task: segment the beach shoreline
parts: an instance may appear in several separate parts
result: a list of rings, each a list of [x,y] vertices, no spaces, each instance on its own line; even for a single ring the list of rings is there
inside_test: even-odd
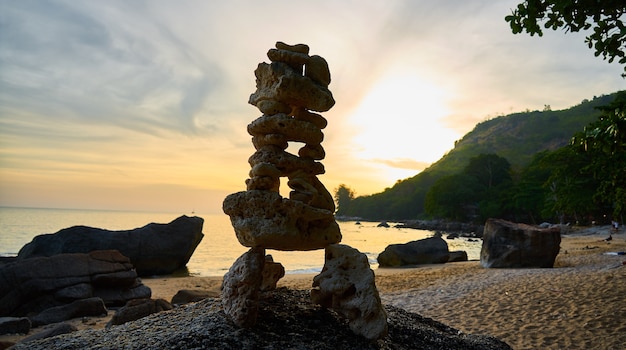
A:
[[[626,310],[623,306],[626,293],[626,256],[606,254],[626,250],[626,234],[623,230],[614,235],[610,242],[604,241],[609,232],[600,228],[590,231],[577,231],[562,237],[561,250],[552,269],[486,269],[481,267],[479,261],[459,262],[399,269],[375,268],[376,282],[383,303],[402,308],[436,320],[466,333],[491,335],[502,339],[515,349],[542,348],[559,348],[578,349],[591,348],[616,349],[626,342]],[[160,298],[170,301],[177,291],[184,289],[197,289],[219,293],[223,277],[179,277],[162,276],[142,279],[143,283],[152,289],[152,299]],[[278,287],[305,290],[310,289],[315,274],[288,274],[278,282]],[[80,329],[104,327],[115,311],[109,311],[108,316],[79,319],[68,321]],[[17,341],[26,336],[1,336],[0,340]],[[32,329],[31,335],[42,329]]]

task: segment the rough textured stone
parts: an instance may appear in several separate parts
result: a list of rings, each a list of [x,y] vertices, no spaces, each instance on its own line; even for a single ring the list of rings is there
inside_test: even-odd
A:
[[[341,242],[341,235],[339,227],[330,211],[313,207],[298,201],[282,198],[278,193],[270,191],[246,191],[232,194],[226,197],[223,204],[223,211],[229,215],[239,242],[246,247],[261,247],[280,250],[308,250],[321,249],[330,244]]]
[[[323,58],[319,56],[315,55],[310,57],[305,67],[305,76],[306,76],[315,82],[325,87],[329,85],[331,81],[331,77],[330,72],[327,61]]]
[[[295,119],[285,114],[276,114],[272,115],[264,115],[258,118],[248,125],[248,133],[253,136],[258,136],[268,134],[280,134],[285,136],[287,141],[291,141],[302,142],[307,144],[318,145],[322,142],[324,136],[321,130],[316,126],[309,122]]]
[[[102,299],[95,297],[91,298],[77,300],[72,303],[47,309],[36,315],[30,318],[33,326],[45,325],[59,322],[79,317],[90,316],[99,316],[107,314],[107,310]]]
[[[203,300],[207,298],[216,298],[220,296],[220,293],[215,292],[211,291],[201,290],[191,290],[185,289],[187,290],[180,290],[172,297],[171,304],[176,305],[180,305],[187,304],[193,302],[197,302]]]
[[[94,297],[100,297],[108,305],[123,305],[130,299],[151,297],[151,290],[140,282],[129,259],[116,251],[95,251],[88,254],[63,254],[50,257],[40,257],[28,259],[21,259],[0,267],[0,315],[22,316],[33,313],[35,314],[49,308],[66,304],[77,300]]]
[[[480,255],[481,266],[488,268],[526,268],[530,267],[549,268],[553,266],[560,249],[561,236],[559,227],[543,229],[524,224],[520,224],[498,219],[487,219],[483,236],[483,242]]]
[[[231,267],[224,277],[222,292],[222,301],[225,313],[235,324],[241,327],[250,327],[254,325],[258,314],[259,300],[259,293],[263,278],[262,272],[265,262],[265,249],[259,248],[251,248],[250,250],[239,257]]]
[[[290,153],[283,151],[280,147],[268,145],[270,146],[264,146],[256,151],[248,160],[249,164],[253,167],[260,163],[269,163],[274,165],[281,172],[281,176],[287,176],[292,173],[299,170],[314,175],[324,174],[325,170],[324,167],[321,163],[308,159],[304,159]]]
[[[26,334],[30,331],[31,327],[31,321],[26,317],[0,317],[0,335],[11,334]]]
[[[325,251],[325,262],[322,272],[313,279],[313,288],[311,292],[312,301],[325,307],[331,308],[348,319],[350,328],[356,333],[370,339],[379,339],[385,337],[388,331],[387,316],[375,285],[375,278],[374,273],[371,269],[366,255],[361,253],[357,250],[346,245],[336,244],[327,247]]]
[[[134,321],[152,314],[173,309],[172,305],[168,302],[162,299],[138,299],[129,301],[124,307],[117,310],[106,326],[107,328],[116,325],[123,324],[127,322]]]
[[[257,91],[250,96],[249,103],[255,105],[259,102],[265,100],[276,100],[291,105],[299,106],[312,110],[320,112],[328,111],[335,103],[331,92],[325,87],[316,83],[311,79],[301,75],[302,73],[296,70],[287,63],[279,62],[273,62],[271,63],[260,63],[255,71]]]
[[[263,277],[262,283],[260,289],[262,291],[268,291],[276,289],[277,282],[285,275],[285,270],[281,263],[274,262],[272,255],[266,255],[265,262],[262,273]]]
[[[466,251],[452,251],[449,253],[449,257],[448,262],[457,262],[468,261],[468,256]]]
[[[197,246],[203,238],[202,230],[203,219],[199,217],[192,217],[182,216],[167,224],[158,224],[152,223],[140,228],[131,230],[113,231],[83,226],[75,226],[61,230],[56,233],[36,236],[32,241],[24,246],[18,254],[18,260],[36,257],[47,257],[60,254],[73,253],[87,253],[98,250],[118,250],[125,256],[129,257],[139,275],[147,275],[170,274],[186,265]]]
[[[440,237],[432,237],[414,241],[403,244],[394,244],[387,246],[383,252],[378,255],[377,261],[381,267],[395,267],[412,265],[444,263],[449,260],[449,252],[447,243]]]
[[[20,343],[21,344],[27,343],[32,341],[44,339],[52,337],[59,335],[66,334],[74,332],[78,330],[75,326],[65,322],[60,323],[23,339]]]

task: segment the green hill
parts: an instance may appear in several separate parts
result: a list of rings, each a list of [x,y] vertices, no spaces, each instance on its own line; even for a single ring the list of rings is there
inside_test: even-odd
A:
[[[607,105],[615,98],[616,93],[582,101],[579,105],[563,110],[556,111],[546,110],[510,114],[479,123],[473,130],[455,143],[455,147],[438,161],[422,172],[410,178],[396,182],[393,186],[380,193],[355,198],[346,210],[339,209],[338,215],[353,216],[371,220],[390,220],[417,219],[423,217],[425,195],[436,180],[444,176],[460,172],[468,163],[471,158],[481,154],[494,153],[508,160],[514,171],[521,169],[529,163],[535,153],[546,150],[554,150],[568,144],[574,133],[581,131],[585,126],[597,119],[600,113],[595,107]]]

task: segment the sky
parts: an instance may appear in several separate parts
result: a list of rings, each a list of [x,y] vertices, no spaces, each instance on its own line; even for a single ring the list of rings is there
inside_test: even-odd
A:
[[[329,62],[335,106],[322,114],[328,121],[324,141],[326,173],[319,178],[331,192],[343,183],[359,196],[381,192],[399,180],[414,176],[453,148],[455,142],[483,120],[525,110],[564,109],[596,96],[626,89],[621,66],[598,59],[584,42],[584,33],[546,32],[542,38],[513,34],[504,19],[519,1],[463,0],[437,1],[418,0],[222,1],[148,1],[0,0],[0,206],[127,210],[218,214],[225,195],[244,190],[250,168],[246,159],[255,151],[245,127],[262,114],[246,101],[255,90],[254,68],[261,62],[270,62],[265,53],[278,42],[308,44],[312,55],[320,55]],[[288,191],[285,180],[280,189]]]

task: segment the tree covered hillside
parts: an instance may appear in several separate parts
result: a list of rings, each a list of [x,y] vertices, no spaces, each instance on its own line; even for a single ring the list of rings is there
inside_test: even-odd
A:
[[[396,220],[426,218],[425,200],[428,192],[436,182],[445,177],[473,170],[468,168],[471,159],[488,154],[504,159],[513,178],[531,163],[535,154],[544,151],[553,151],[569,144],[574,134],[583,130],[585,126],[598,119],[601,113],[597,108],[611,103],[618,93],[585,100],[580,104],[565,110],[551,111],[547,105],[544,111],[530,111],[503,116],[479,123],[474,129],[457,142],[452,150],[431,166],[415,176],[398,182],[381,193],[365,196],[354,197],[350,184],[342,185],[335,193],[338,204],[337,216],[354,216],[372,220]],[[489,166],[482,163],[494,161],[494,157],[480,157],[471,164],[472,167]],[[461,178],[451,179],[449,184],[460,183]],[[506,164],[497,160],[495,164]]]

